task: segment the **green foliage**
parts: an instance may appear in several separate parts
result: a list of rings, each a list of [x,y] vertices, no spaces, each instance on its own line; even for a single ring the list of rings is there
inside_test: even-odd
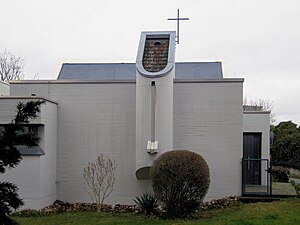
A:
[[[296,124],[295,124],[290,121],[282,122],[272,129],[274,133],[274,140],[271,146],[271,157],[273,165],[280,166],[290,167],[300,169],[300,133],[299,129]]]
[[[275,138],[278,140],[285,139],[283,138],[291,137],[300,136],[299,129],[297,128],[297,124],[296,124],[291,121],[286,121],[279,123],[275,128]]]
[[[155,161],[151,170],[151,175],[153,179],[153,189],[158,199],[163,205],[166,211],[165,217],[169,218],[184,218],[190,216],[199,206],[207,192],[210,183],[209,170],[208,166],[204,159],[198,154],[185,150],[176,150],[174,151],[170,151],[163,154]]]
[[[0,173],[4,173],[7,167],[12,168],[19,164],[21,157],[20,152],[16,149],[15,145],[16,143],[21,144],[28,146],[34,146],[38,144],[38,138],[33,134],[24,134],[24,125],[28,125],[30,119],[36,118],[40,110],[40,105],[45,101],[30,101],[26,103],[19,102],[17,105],[17,111],[16,115],[10,124],[4,125],[4,129],[0,131]],[[19,197],[17,193],[17,188],[14,184],[7,182],[0,182],[0,224],[12,224],[12,222],[8,216],[14,210],[20,207],[23,203]]]
[[[272,168],[272,173],[273,181],[282,182],[283,182],[287,183],[289,180],[289,175],[288,177],[289,171],[287,168],[280,166],[275,166],[273,167]]]
[[[145,193],[140,196],[136,197],[136,199],[134,199],[134,202],[140,207],[141,211],[147,215],[154,214],[155,214],[157,210],[156,209],[158,206],[158,200],[154,194],[150,193]]]
[[[34,119],[40,111],[40,105],[44,102],[39,100],[37,101],[30,101],[26,103],[19,102],[17,105],[17,113],[15,117],[10,124],[4,125],[4,130],[0,134],[0,173],[4,173],[7,166],[8,167],[15,167],[21,161],[21,156],[19,152],[15,147],[16,143],[28,146],[37,146],[39,139],[34,134],[30,134],[23,133],[24,129],[24,125],[28,125],[30,119]]]
[[[13,224],[13,222],[7,215],[11,215],[12,210],[16,210],[18,208],[22,205],[23,205],[23,202],[19,197],[17,193],[17,189],[16,185],[13,184],[8,182],[0,182],[0,225],[5,224],[5,225],[9,224]]]

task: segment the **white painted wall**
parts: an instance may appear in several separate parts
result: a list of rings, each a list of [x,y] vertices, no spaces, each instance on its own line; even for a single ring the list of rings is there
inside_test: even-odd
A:
[[[228,82],[225,80],[215,82],[179,83],[174,83],[174,149],[190,150],[198,153],[204,157],[208,164],[210,171],[211,182],[208,193],[205,199],[208,200],[231,195],[241,195],[241,173],[242,169],[241,164],[242,138],[242,104],[243,80],[231,80],[234,82]]]
[[[1,114],[0,119],[0,124],[5,124],[11,122],[15,115],[16,111],[16,106],[18,103],[19,102],[26,102],[32,100],[34,101],[40,99],[36,97],[21,97],[5,96],[1,96],[0,99],[1,100],[0,109]],[[33,124],[41,124],[41,117],[39,116],[30,122]]]
[[[11,81],[10,84],[11,84],[10,89],[10,96],[30,96],[35,95],[40,97],[49,98],[50,98],[50,81],[40,81],[32,82],[30,81],[22,80],[22,82],[16,81]],[[38,82],[38,86],[37,84]]]
[[[247,132],[260,133],[262,134],[262,158],[267,159],[271,158],[270,157],[270,112],[245,111],[243,114],[243,132]]]
[[[243,132],[256,133],[261,133],[262,137],[262,141],[261,146],[262,149],[261,158],[270,160],[270,112],[256,111],[246,111],[244,112],[243,113]],[[267,179],[268,181],[267,176],[266,170],[268,166],[266,163],[266,161],[262,161],[262,169],[261,173],[262,177],[261,176],[262,185],[266,185]]]
[[[1,81],[0,82],[0,96],[8,96],[9,94],[10,89],[10,85],[8,83]]]
[[[41,145],[45,152],[45,156],[40,157],[41,164],[40,166],[40,170],[41,178],[40,176],[41,199],[41,207],[44,207],[48,205],[53,203],[57,198],[56,194],[57,190],[56,191],[57,171],[57,104],[47,101],[41,106],[41,121],[44,125],[41,130]]]
[[[82,173],[84,167],[101,153],[117,161],[116,182],[114,191],[106,203],[132,204],[135,197],[146,191],[151,191],[151,180],[137,180],[135,176],[136,166],[135,146],[136,128],[136,82],[71,82],[53,81],[46,83],[42,81],[32,81],[34,82],[12,83],[11,94],[24,95],[30,95],[33,91],[38,95],[48,97],[58,102],[57,131],[57,199],[73,202],[86,202],[91,200],[82,187],[83,180]],[[237,195],[241,194],[241,160],[243,123],[242,112],[242,79],[233,80],[192,82],[188,83],[178,81],[174,85],[174,132],[173,139],[174,149],[186,149],[198,152],[206,159],[210,167],[211,179],[211,185],[206,199],[219,198],[233,194]]]
[[[40,179],[41,175],[40,170],[41,163],[40,156],[24,156],[20,163],[17,167],[11,169],[7,169],[5,173],[0,175],[2,181],[8,181],[16,184],[19,189],[18,193],[21,199],[23,199],[25,204],[22,208],[29,208],[38,209],[42,207],[41,202],[41,196]]]
[[[0,175],[1,179],[15,183],[19,188],[19,196],[24,200],[24,204],[23,208],[29,208],[38,209],[51,204],[56,200],[56,177],[57,173],[56,169],[57,153],[57,104],[47,101],[41,107],[41,111],[38,118],[30,122],[33,124],[40,124],[38,131],[40,139],[39,145],[44,151],[46,155],[38,156],[24,156],[18,166],[9,170],[4,174]],[[10,122],[14,116],[17,102],[21,101],[26,102],[32,100],[36,100],[39,98],[19,98],[7,97],[5,98],[0,98],[0,123],[5,124]]]
[[[173,81],[175,74],[175,68],[173,68],[166,76],[149,78],[144,77],[137,72],[136,97],[137,101],[136,102],[136,170],[147,167],[150,167],[157,158],[158,157],[165,152],[173,149],[173,85]],[[151,82],[154,81],[156,90],[155,97],[155,141],[158,141],[158,145],[157,154],[151,155],[147,153],[147,142],[151,140]]]
[[[51,98],[59,100],[58,115],[58,137],[57,198],[60,199],[73,202],[85,202],[90,201],[89,197],[82,187],[84,181],[82,176],[83,168],[90,162],[95,160],[97,156],[101,153],[117,161],[118,165],[116,173],[116,183],[113,193],[107,202],[110,203],[133,203],[133,198],[148,189],[148,185],[149,181],[137,181],[135,175],[135,82],[123,83],[74,83],[58,83],[51,85]]]
[[[83,190],[82,185],[84,181],[82,176],[83,168],[90,162],[95,160],[97,156],[101,153],[117,161],[118,165],[116,173],[116,182],[113,194],[107,201],[109,203],[126,203],[133,204],[133,198],[147,191],[151,191],[151,180],[137,180],[135,174],[136,169],[135,162],[135,135],[136,89],[135,82],[116,83],[78,82],[65,82],[53,81],[50,86],[49,91],[45,94],[58,102],[57,145],[57,199],[73,202],[89,202],[90,199],[87,193]],[[32,91],[41,96],[45,95],[44,88],[49,85],[39,81],[31,83],[14,83],[11,94],[24,95],[30,95]]]

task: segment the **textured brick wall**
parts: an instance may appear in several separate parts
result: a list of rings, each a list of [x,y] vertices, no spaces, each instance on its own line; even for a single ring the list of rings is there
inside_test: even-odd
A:
[[[168,60],[169,40],[170,39],[147,39],[145,45],[143,60],[143,66],[146,71],[151,72],[156,72],[160,71],[166,67]]]

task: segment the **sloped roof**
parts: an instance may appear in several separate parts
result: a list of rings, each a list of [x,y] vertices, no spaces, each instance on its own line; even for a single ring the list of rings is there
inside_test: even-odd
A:
[[[61,68],[59,75],[57,79],[60,80],[136,80],[136,63],[64,63]],[[202,79],[223,79],[222,66],[221,62],[179,62],[175,64],[175,79],[193,80]]]

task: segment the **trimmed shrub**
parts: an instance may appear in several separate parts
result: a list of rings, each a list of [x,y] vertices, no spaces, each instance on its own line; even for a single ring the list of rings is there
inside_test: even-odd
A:
[[[170,151],[163,154],[155,161],[151,170],[151,174],[153,181],[153,189],[158,199],[162,204],[165,210],[165,216],[168,218],[185,218],[190,216],[194,211],[198,209],[200,204],[208,191],[210,180],[208,165],[201,155],[185,150],[173,150],[175,151]]]
[[[135,199],[134,200],[135,203],[139,206],[141,211],[147,215],[154,214],[156,213],[156,210],[158,206],[158,201],[154,194],[149,193],[145,193]]]
[[[283,182],[287,183],[289,180],[288,173],[289,175],[289,170],[287,168],[280,166],[275,166],[273,167],[272,168],[272,174],[273,180],[279,182]]]

